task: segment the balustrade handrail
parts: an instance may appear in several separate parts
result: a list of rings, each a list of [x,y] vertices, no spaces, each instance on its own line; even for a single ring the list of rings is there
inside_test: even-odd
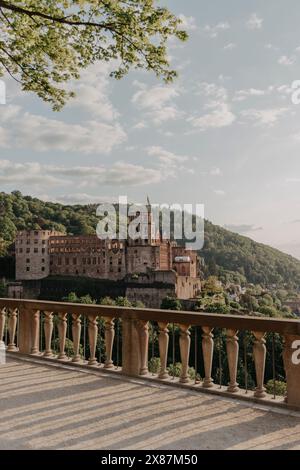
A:
[[[0,298],[0,309],[7,308],[18,309],[22,309],[34,311],[49,311],[55,313],[72,313],[86,316],[91,315],[106,317],[134,319],[149,321],[165,322],[195,326],[217,327],[224,328],[232,328],[245,331],[275,332],[285,335],[295,335],[300,336],[300,320],[294,319],[274,318],[270,318],[254,316],[210,313],[202,312],[180,311],[157,309],[127,307],[111,306],[91,304],[83,304],[64,302],[4,298]]]

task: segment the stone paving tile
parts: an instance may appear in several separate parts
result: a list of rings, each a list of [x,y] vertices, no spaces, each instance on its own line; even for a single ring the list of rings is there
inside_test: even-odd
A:
[[[300,416],[258,406],[232,399],[223,398],[181,389],[118,377],[94,374],[75,370],[31,363],[10,359],[7,364],[0,366],[0,449],[122,449],[160,449],[165,450],[180,449],[184,450],[203,449],[300,449]]]

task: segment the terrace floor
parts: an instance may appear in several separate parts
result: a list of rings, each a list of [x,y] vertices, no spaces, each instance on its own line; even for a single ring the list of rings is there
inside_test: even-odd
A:
[[[0,449],[105,449],[109,450],[142,449],[180,450],[213,449],[300,449],[300,413],[243,402],[237,399],[224,398],[160,384],[101,373],[96,373],[66,366],[57,366],[9,358],[7,364],[0,366]]]

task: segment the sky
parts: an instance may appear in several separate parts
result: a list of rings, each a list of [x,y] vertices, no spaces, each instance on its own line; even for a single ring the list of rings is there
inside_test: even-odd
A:
[[[24,194],[65,203],[84,203],[115,199],[120,195],[127,195],[130,201],[144,203],[148,194],[152,203],[204,204],[206,218],[215,223],[264,243],[271,245],[300,258],[300,106],[292,103],[292,83],[300,78],[300,3],[296,0],[249,0],[245,2],[234,0],[187,0],[164,0],[159,2],[181,17],[190,37],[188,42],[169,41],[169,54],[172,65],[179,73],[178,79],[170,85],[165,85],[150,72],[134,71],[120,81],[108,77],[113,65],[97,64],[84,71],[80,80],[70,85],[78,95],[59,113],[53,112],[50,107],[32,94],[24,94],[13,81],[6,78],[7,104],[0,106],[0,191],[20,190]]]

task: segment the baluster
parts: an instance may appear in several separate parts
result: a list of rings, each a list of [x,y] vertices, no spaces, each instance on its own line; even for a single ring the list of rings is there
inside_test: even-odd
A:
[[[45,349],[44,356],[47,357],[52,357],[53,355],[52,349],[51,346],[53,330],[53,314],[54,313],[45,311],[44,314],[45,315],[44,322],[45,345]]]
[[[67,356],[65,352],[66,341],[67,325],[67,313],[59,313],[58,316],[59,319],[58,324],[59,344],[59,352],[58,359],[64,361],[62,360],[67,360]]]
[[[265,344],[266,342],[264,338],[265,334],[264,332],[253,332],[254,338],[255,336],[255,341],[253,347],[253,353],[255,366],[256,376],[256,386],[254,394],[254,397],[259,398],[263,398],[266,396],[266,392],[264,386],[265,367],[266,357],[266,348]]]
[[[3,309],[0,312],[0,345],[4,346],[2,345],[6,344],[4,342],[4,331],[5,327],[6,311],[7,310]]]
[[[142,375],[147,375],[148,373],[148,355],[149,333],[149,326],[148,321],[139,320],[138,322],[139,336],[139,341],[141,360],[141,365],[139,374]]]
[[[105,325],[105,342],[106,358],[104,366],[106,368],[112,368],[114,367],[112,357],[113,346],[115,334],[114,323],[114,319],[110,317],[104,317]]]
[[[190,333],[189,331],[190,325],[179,325],[180,329],[180,336],[179,340],[181,359],[182,367],[179,381],[182,383],[188,383],[189,381],[188,372],[189,364],[190,344],[191,342],[190,337]]]
[[[17,349],[15,342],[16,331],[17,323],[17,314],[18,310],[16,309],[12,309],[14,310],[9,310],[8,325],[9,339],[9,343],[7,349],[8,352],[16,351]]]
[[[214,386],[213,380],[211,376],[212,374],[213,354],[214,350],[214,346],[213,333],[212,335],[213,328],[209,327],[202,327],[203,332],[202,337],[202,346],[203,356],[205,375],[203,383],[203,388],[210,388]]]
[[[236,380],[237,376],[239,346],[237,334],[238,332],[237,330],[227,329],[226,332],[227,336],[226,341],[226,346],[227,356],[229,371],[230,381],[228,385],[227,391],[231,393],[237,393],[239,390],[238,384]]]
[[[159,344],[160,360],[161,364],[159,374],[159,378],[161,379],[165,379],[169,378],[169,375],[167,369],[167,362],[168,352],[169,340],[168,323],[164,322],[158,322],[159,330]]]
[[[94,366],[98,364],[96,356],[96,351],[97,337],[98,331],[97,320],[97,316],[93,315],[88,315],[88,333],[89,339],[90,357],[87,365]]]
[[[36,311],[33,313],[32,320],[32,341],[31,354],[34,355],[38,355],[40,354],[39,347],[40,325],[40,311]]]
[[[72,314],[72,333],[73,343],[74,355],[71,361],[76,363],[81,362],[80,349],[81,328],[81,318],[80,314]]]

